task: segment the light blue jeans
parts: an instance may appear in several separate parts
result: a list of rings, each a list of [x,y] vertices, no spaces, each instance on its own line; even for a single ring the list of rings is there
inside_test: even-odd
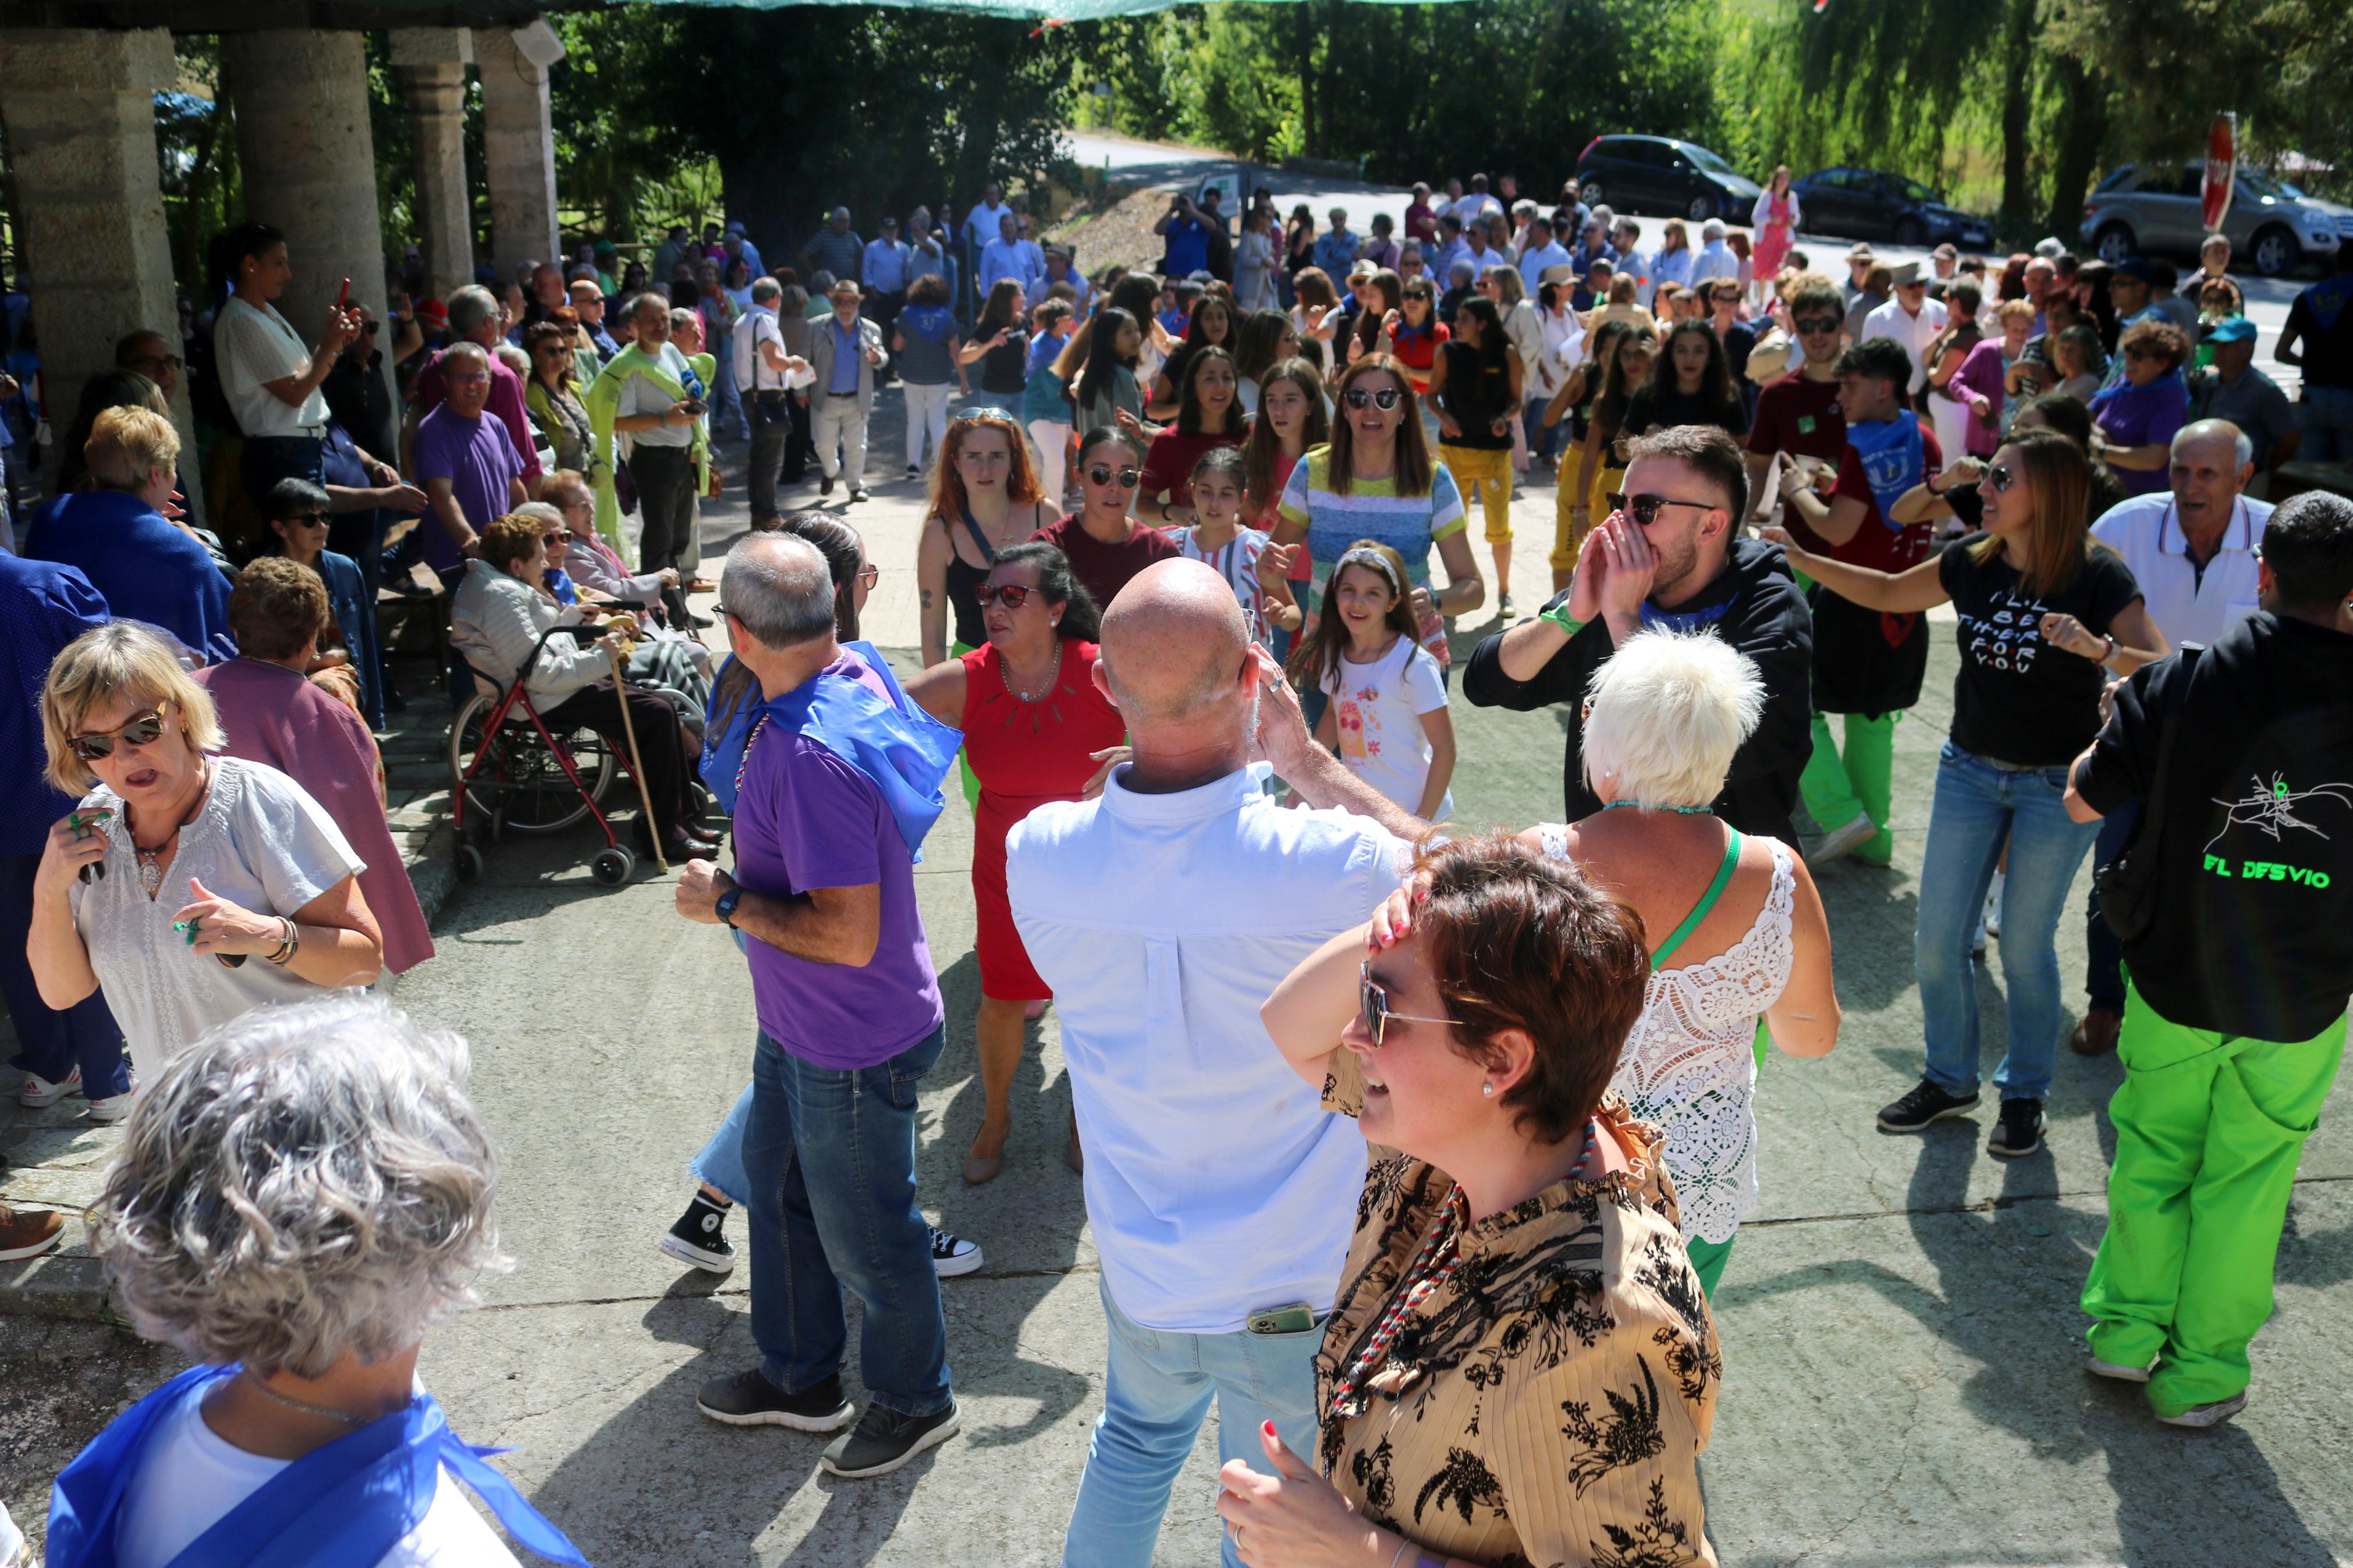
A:
[[[750,1187],[744,1163],[744,1136],[754,1097],[754,1089],[747,1085],[708,1142],[690,1163],[690,1170],[698,1181],[715,1190],[732,1204],[744,1204]]]
[[[2097,824],[2074,824],[2063,808],[2066,768],[2016,769],[1971,753],[1947,741],[1941,753],[1918,895],[1915,954],[1926,1042],[1926,1078],[1951,1094],[1968,1094],[1978,1086],[1980,1046],[1978,1008],[1971,954],[1972,937],[2005,839],[2010,847],[2001,907],[2000,960],[2007,983],[2008,1044],[1993,1081],[2001,1099],[2044,1099],[2051,1082],[2062,1014],[2055,935],[2074,875],[2097,835]]]
[[[1271,1474],[1258,1431],[1271,1418],[1283,1442],[1304,1458],[1315,1452],[1314,1356],[1323,1339],[1323,1325],[1292,1334],[1198,1334],[1154,1331],[1136,1324],[1117,1309],[1105,1285],[1101,1291],[1110,1337],[1104,1408],[1093,1430],[1065,1542],[1063,1568],[1149,1568],[1173,1485],[1192,1449],[1213,1395],[1219,1405],[1220,1464],[1239,1458],[1261,1472]],[[1223,1568],[1243,1568],[1232,1540],[1220,1527]],[[1188,1500],[1204,1512],[1213,1508],[1213,1498]]]

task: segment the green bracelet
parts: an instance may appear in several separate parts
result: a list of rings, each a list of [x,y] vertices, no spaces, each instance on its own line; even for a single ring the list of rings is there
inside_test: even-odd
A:
[[[1564,605],[1539,611],[1538,619],[1550,622],[1561,627],[1567,636],[1574,637],[1587,623],[1575,619],[1567,611]]]

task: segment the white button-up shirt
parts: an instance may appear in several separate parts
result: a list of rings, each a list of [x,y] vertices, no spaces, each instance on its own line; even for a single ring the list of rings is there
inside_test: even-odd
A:
[[[739,391],[777,389],[786,386],[785,374],[775,370],[765,363],[758,346],[765,342],[775,342],[780,355],[786,352],[775,308],[769,304],[754,303],[732,329],[732,368],[734,383]]]
[[[1916,315],[1905,309],[1899,300],[1891,300],[1866,314],[1859,342],[1884,336],[1902,343],[1913,364],[1913,374],[1908,391],[1917,394],[1926,384],[1929,368],[1925,362],[1925,353],[1930,342],[1945,329],[1947,318],[1947,309],[1940,301],[1926,300]]]
[[[2253,552],[2274,506],[2242,495],[2237,500],[2217,551],[2200,573],[2190,557],[2173,494],[2168,490],[2133,498],[2111,509],[2092,525],[2092,535],[2121,554],[2142,591],[2150,617],[2173,648],[2188,641],[2211,647],[2229,627],[2258,608],[2258,563]]]
[[[1036,969],[1053,989],[1085,1158],[1085,1200],[1108,1290],[1123,1313],[1147,1329],[1219,1334],[1241,1331],[1250,1311],[1303,1302],[1320,1314],[1331,1306],[1366,1173],[1366,1142],[1346,1119],[1330,1114],[1275,1048],[1258,1011],[1278,983],[1326,940],[1365,919],[1401,883],[1409,847],[1371,821],[1338,810],[1287,811],[1262,794],[1255,767],[1188,791],[1162,795],[1131,793],[1116,773],[1098,801],[1042,805],[1011,831],[1008,886],[1014,920]]]

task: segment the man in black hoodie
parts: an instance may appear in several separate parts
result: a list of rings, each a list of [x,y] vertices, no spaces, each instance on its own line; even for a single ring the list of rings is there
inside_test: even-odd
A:
[[[1591,676],[1625,638],[1646,627],[1712,632],[1757,665],[1767,691],[1763,717],[1736,754],[1716,813],[1737,830],[1796,842],[1788,819],[1810,749],[1811,616],[1779,548],[1736,537],[1748,500],[1745,455],[1732,437],[1715,426],[1676,426],[1636,439],[1613,513],[1586,542],[1571,584],[1535,617],[1482,640],[1471,659],[1462,688],[1471,703],[1522,710],[1582,700]],[[1583,777],[1580,727],[1571,726],[1565,743],[1565,820],[1575,822],[1602,808]]]
[[[2259,610],[2227,628],[2214,644],[2147,665],[2112,689],[2113,717],[2073,769],[2066,808],[2085,823],[2138,797],[2144,816],[2126,855],[2136,877],[2153,871],[2153,918],[2135,931],[2113,898],[2103,904],[2122,942],[2132,990],[2117,1051],[2126,1074],[2108,1108],[2117,1142],[2108,1188],[2110,1220],[2083,1292],[2094,1374],[2142,1383],[2160,1420],[2198,1428],[2227,1420],[2246,1404],[2249,1343],[2272,1312],[2274,1268],[2297,1162],[2343,1057],[2353,975],[2353,501],[2316,491],[2284,502],[2267,521],[2260,549]]]

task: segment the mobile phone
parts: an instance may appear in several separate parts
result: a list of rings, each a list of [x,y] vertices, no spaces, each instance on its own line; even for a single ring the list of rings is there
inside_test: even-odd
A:
[[[1304,1332],[1315,1328],[1315,1314],[1306,1302],[1295,1302],[1281,1306],[1251,1311],[1246,1318],[1246,1329],[1252,1333],[1269,1335]]]
[[[351,279],[347,277],[343,279],[335,308],[340,312],[346,308]]]
[[[702,416],[705,411],[705,405],[702,400],[699,398],[687,399],[690,413],[696,416]]]
[[[69,814],[69,819],[77,829],[102,825],[113,816],[111,808],[95,808],[88,811],[78,810]],[[105,878],[106,870],[103,861],[87,863],[79,868],[78,880],[86,885]]]

